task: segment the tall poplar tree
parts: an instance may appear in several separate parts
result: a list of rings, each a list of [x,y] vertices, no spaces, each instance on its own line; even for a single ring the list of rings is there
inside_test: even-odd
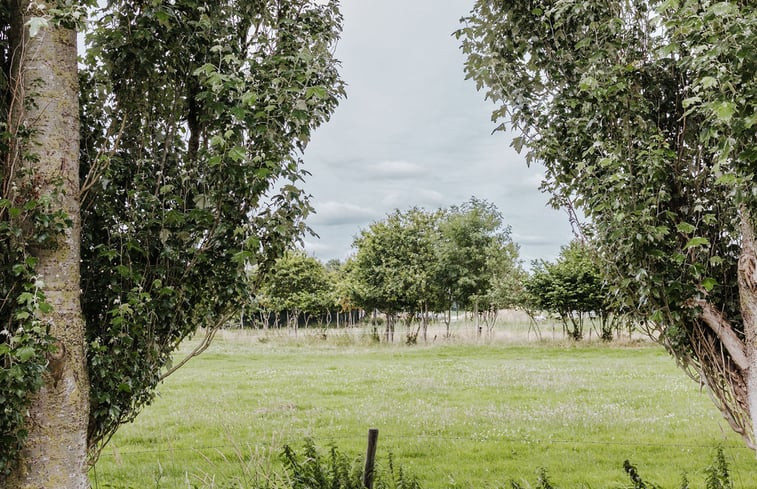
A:
[[[554,195],[553,204],[581,210],[593,225],[598,248],[624,310],[633,311],[652,328],[652,335],[675,356],[679,364],[709,389],[726,420],[751,448],[757,448],[757,245],[755,241],[757,144],[755,105],[757,98],[757,3],[750,0],[587,0],[581,1],[537,0],[509,2],[478,0],[458,33],[468,57],[465,71],[498,107],[492,116],[521,133],[512,142],[516,150],[526,149],[529,161],[544,163],[546,178],[543,187]]]
[[[45,349],[46,378],[30,404],[23,430],[28,433],[16,470],[12,471],[4,487],[15,488],[58,487],[84,489],[90,487],[86,476],[87,428],[89,408],[89,390],[85,352],[85,330],[79,295],[80,271],[81,216],[79,210],[79,119],[76,33],[68,28],[45,28],[45,4],[23,1],[10,3],[9,50],[11,57],[9,65],[6,140],[8,145],[3,168],[3,223],[5,228],[15,225],[12,210],[32,205],[45,207],[45,212],[66,220],[64,228],[50,243],[29,243],[25,261],[33,261],[34,287],[44,293],[45,306],[34,311],[38,322],[51,337],[49,349],[43,342],[40,349]],[[12,370],[14,360],[23,364],[32,361],[30,350],[17,350],[14,358],[6,354],[4,367]],[[14,347],[14,332],[12,315],[4,336],[5,344]],[[4,410],[18,407],[3,403]],[[19,301],[13,294],[5,300]],[[27,310],[16,311],[16,318]],[[23,317],[17,323],[22,330]]]
[[[120,425],[131,420],[153,398],[155,387],[169,370],[173,350],[201,326],[211,333],[238,309],[250,288],[303,230],[310,206],[300,184],[305,175],[300,159],[313,129],[329,118],[344,90],[331,52],[341,30],[338,3],[307,0],[246,1],[158,0],[143,2],[113,0],[99,7],[93,2],[9,0],[0,4],[0,51],[3,67],[0,79],[0,157],[0,485],[9,489],[47,487],[85,489],[87,468]],[[77,65],[77,31],[87,33],[86,53]]]

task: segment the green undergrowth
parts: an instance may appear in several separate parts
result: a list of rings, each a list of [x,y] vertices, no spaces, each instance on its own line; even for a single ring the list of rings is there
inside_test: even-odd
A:
[[[365,469],[360,457],[351,457],[341,452],[333,445],[327,451],[319,450],[311,439],[306,439],[301,452],[285,444],[279,458],[281,465],[275,467],[258,456],[246,457],[239,453],[237,473],[225,479],[217,479],[214,475],[206,474],[193,482],[187,481],[187,489],[365,489],[367,484],[376,489],[425,489],[418,478],[396,463],[390,453],[383,464],[375,465],[372,470],[372,480],[369,484],[364,477]],[[701,470],[705,477],[701,486],[691,485],[686,473],[681,474],[680,482],[674,489],[737,489],[742,486],[734,484],[729,465],[722,447],[717,447],[712,464]],[[544,468],[538,468],[533,482],[511,479],[505,483],[484,486],[493,489],[560,489]],[[622,467],[627,477],[627,482],[621,485],[603,486],[612,489],[667,489],[643,479],[637,467],[625,460]],[[162,488],[160,476],[154,480],[156,489]],[[460,489],[465,487],[452,483],[445,489]],[[583,483],[579,488],[584,489],[592,487]],[[118,487],[104,482],[103,487]]]

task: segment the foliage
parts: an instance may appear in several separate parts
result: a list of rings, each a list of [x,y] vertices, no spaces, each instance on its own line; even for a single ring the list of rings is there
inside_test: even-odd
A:
[[[305,439],[302,455],[298,455],[288,444],[284,446],[282,456],[289,481],[287,487],[294,489],[363,489],[361,460],[347,456],[339,451],[335,446],[331,446],[326,461],[311,439]],[[421,487],[416,478],[410,475],[401,467],[395,468],[392,455],[388,455],[387,469],[383,469],[380,464],[375,467],[374,482],[375,489],[420,489]]]
[[[154,389],[178,344],[200,327],[213,327],[238,308],[248,288],[248,270],[254,270],[257,281],[304,230],[303,220],[311,208],[300,184],[305,175],[300,158],[313,130],[330,116],[343,92],[332,50],[341,30],[337,3],[303,0],[206,2],[198,0],[138,2],[116,0],[92,8],[84,58],[80,66],[82,265],[81,301],[86,319],[91,406],[88,438],[93,458],[121,424],[130,421],[154,396]],[[45,353],[55,349],[37,315],[47,309],[42,284],[36,279],[31,251],[50,245],[67,226],[67,216],[49,211],[50,196],[36,194],[34,175],[14,172],[12,153],[35,136],[23,127],[12,128],[8,118],[14,92],[8,82],[13,61],[7,34],[0,37],[4,71],[0,81],[2,113],[0,223],[0,431],[0,471],[11,460],[25,433],[20,424],[29,395],[39,386],[46,363]],[[52,18],[39,20],[72,27],[80,25],[81,5],[52,10]],[[5,34],[11,29],[7,3],[0,7]]]
[[[716,452],[715,458],[710,466],[705,469],[706,477],[706,489],[733,489],[733,482],[731,478],[730,471],[723,449],[719,447]]]
[[[298,156],[307,144],[311,130],[326,119],[343,91],[330,50],[338,37],[340,17],[335,2],[319,6],[308,0],[273,2],[154,2],[146,7],[127,2],[113,2],[99,15],[96,28],[89,37],[88,68],[83,74],[83,182],[88,191],[83,202],[83,305],[87,321],[92,392],[90,444],[106,440],[121,423],[132,420],[141,406],[150,401],[161,370],[180,341],[201,326],[212,326],[238,307],[248,287],[246,270],[253,266],[260,277],[303,229],[302,219],[310,210],[307,197],[297,185],[304,175]]]
[[[519,272],[518,255],[518,247],[511,239],[509,226],[504,225],[502,213],[491,203],[474,197],[460,206],[453,206],[444,213],[439,225],[439,241],[436,252],[437,256],[436,273],[438,283],[443,292],[446,308],[450,310],[453,305],[471,310],[495,310],[512,306],[511,292],[518,287],[517,276]]]
[[[334,285],[326,271],[325,267],[316,259],[308,256],[301,252],[289,252],[277,260],[271,271],[265,278],[260,289],[260,295],[259,299],[265,310],[280,313],[286,311],[290,311],[295,319],[301,314],[312,316],[323,314],[334,306]]]
[[[39,316],[51,310],[44,293],[44,283],[35,273],[36,259],[30,253],[30,247],[47,248],[54,246],[54,238],[60,235],[68,226],[65,215],[50,210],[49,205],[52,196],[35,194],[32,175],[8,175],[7,166],[0,166],[0,179],[3,185],[3,193],[0,197],[0,449],[0,476],[6,473],[25,439],[24,417],[31,395],[41,387],[47,363],[46,354],[56,352],[55,340],[49,334],[49,328]],[[11,177],[20,180],[23,185],[11,185]],[[8,149],[4,147],[3,155],[6,159]],[[13,137],[7,131],[3,138]]]
[[[397,211],[389,215],[383,220],[371,224],[368,229],[362,230],[354,241],[353,247],[357,249],[352,267],[355,279],[359,284],[355,291],[360,295],[357,302],[366,310],[377,309],[391,316],[406,310],[413,312],[427,310],[438,297],[437,288],[434,278],[435,251],[434,247],[437,237],[437,225],[438,213],[414,208],[405,212]]]
[[[757,34],[757,6],[754,2],[677,0],[556,2],[549,0],[506,2],[479,0],[458,33],[467,57],[466,72],[498,107],[492,117],[502,122],[498,129],[511,125],[521,133],[511,142],[517,151],[526,148],[528,161],[544,163],[546,177],[543,188],[553,194],[553,204],[579,209],[591,222],[606,272],[624,307],[633,311],[653,329],[653,333],[689,371],[709,387],[730,425],[752,445],[752,422],[748,413],[745,363],[745,335],[755,327],[751,314],[740,307],[740,293],[755,296],[749,280],[739,285],[737,270],[741,256],[745,274],[754,261],[754,170],[757,157],[754,104],[757,89],[755,41]]]
[[[588,245],[574,240],[570,245],[562,248],[560,255],[555,263],[537,262],[532,273],[525,282],[525,288],[529,296],[528,300],[538,309],[558,315],[570,337],[575,340],[581,340],[584,334],[584,319],[594,314],[600,318],[601,337],[605,340],[612,340],[612,324],[610,318],[614,312],[612,298],[602,278],[601,271],[591,250]]]
[[[510,229],[503,224],[502,215],[493,204],[474,198],[461,205],[431,212],[416,208],[404,212],[396,211],[362,231],[352,244],[356,251],[354,258],[345,266],[350,270],[349,289],[353,296],[353,302],[368,310],[377,309],[392,317],[404,312],[410,320],[419,314],[425,327],[429,311],[451,314],[453,306],[495,313],[497,309],[513,304],[512,293],[517,286],[516,279],[519,275],[518,246],[510,239]],[[448,326],[451,317],[446,315]]]
[[[335,446],[331,448],[327,461],[324,461],[312,440],[306,439],[301,457],[288,444],[283,447],[282,458],[290,479],[292,489],[358,489],[362,488],[360,465],[338,451]]]
[[[359,308],[358,302],[364,293],[360,289],[360,284],[356,281],[356,277],[354,271],[355,262],[354,257],[350,257],[344,262],[334,274],[333,282],[335,285],[334,293],[337,305],[341,311],[348,312]]]

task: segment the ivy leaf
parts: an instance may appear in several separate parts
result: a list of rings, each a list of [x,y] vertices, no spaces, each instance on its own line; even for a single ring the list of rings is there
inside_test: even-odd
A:
[[[708,277],[702,281],[702,287],[708,292],[712,291],[713,288],[718,284],[716,280],[714,278]]]
[[[688,249],[696,247],[710,247],[710,241],[703,237],[694,237],[688,241],[684,248],[684,249]]]
[[[15,356],[19,362],[24,363],[28,362],[30,360],[35,357],[36,353],[35,349],[29,346],[24,346],[17,349],[15,353]]]

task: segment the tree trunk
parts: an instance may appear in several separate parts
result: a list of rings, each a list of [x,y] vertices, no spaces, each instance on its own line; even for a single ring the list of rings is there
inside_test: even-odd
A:
[[[45,15],[39,7],[55,7],[54,2],[12,1],[13,17],[12,49],[18,54],[12,81],[19,89],[8,126],[24,125],[35,130],[34,140],[27,149],[38,156],[38,161],[17,161],[20,166],[32,169],[43,193],[53,193],[57,181],[60,190],[53,199],[53,206],[66,212],[72,223],[54,249],[31,250],[39,260],[37,271],[44,284],[44,292],[54,311],[42,318],[58,341],[58,351],[50,356],[50,364],[44,378],[44,385],[33,399],[26,422],[29,434],[17,465],[3,486],[7,489],[55,488],[60,489],[87,489],[87,433],[89,402],[89,388],[85,352],[85,334],[80,302],[80,237],[81,225],[79,209],[79,123],[76,31],[54,27],[44,27],[31,39],[26,22],[31,18]],[[34,103],[24,104],[25,99]]]
[[[474,303],[475,328],[476,334],[476,335],[480,337],[481,335],[481,331],[479,314],[478,305],[478,299],[476,299]]]
[[[755,240],[753,221],[747,209],[742,205],[741,214],[742,248],[738,268],[738,280],[740,300],[740,307],[742,315],[745,336],[745,340],[741,347],[746,357],[747,370],[746,377],[747,402],[752,431],[751,435],[752,447],[757,443],[757,382],[757,244]]]

